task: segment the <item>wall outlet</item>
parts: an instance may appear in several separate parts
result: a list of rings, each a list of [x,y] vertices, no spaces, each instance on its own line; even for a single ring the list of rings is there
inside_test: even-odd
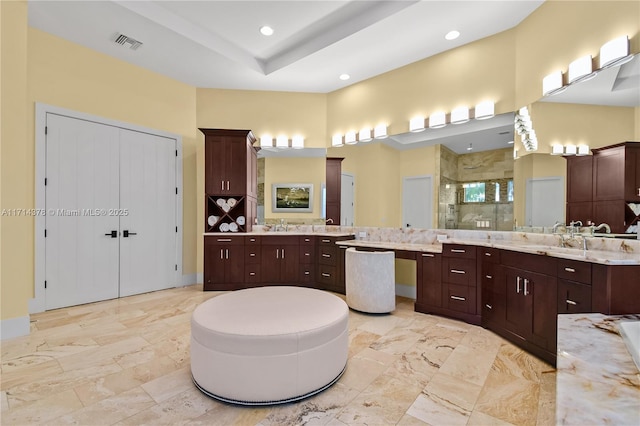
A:
[[[446,236],[448,235],[439,234],[441,235],[437,235],[437,241],[442,242],[442,241],[446,241],[448,237]]]
[[[367,237],[367,233],[364,231],[362,231],[358,233],[358,237],[361,239],[363,239]]]

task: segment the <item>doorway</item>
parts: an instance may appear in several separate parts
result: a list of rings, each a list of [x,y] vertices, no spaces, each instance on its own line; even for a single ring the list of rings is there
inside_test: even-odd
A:
[[[179,284],[182,270],[181,219],[181,147],[178,137],[136,128],[125,128],[123,124],[43,105],[38,105],[36,125],[41,126],[44,134],[36,137],[36,207],[47,214],[36,218],[36,274],[35,297],[30,304],[31,313],[175,287]]]
[[[553,177],[527,179],[526,184],[525,226],[533,226],[538,227],[545,226],[552,227],[557,221],[564,223],[565,192],[564,177]]]
[[[432,222],[432,175],[424,175],[426,176],[403,177],[402,208],[402,228],[416,228],[429,229],[433,227]]]
[[[355,194],[355,176],[347,173],[342,173],[341,176],[341,226],[354,226],[355,218],[354,196]]]

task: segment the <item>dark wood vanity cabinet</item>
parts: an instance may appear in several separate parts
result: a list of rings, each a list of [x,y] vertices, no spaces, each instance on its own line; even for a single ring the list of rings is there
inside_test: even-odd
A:
[[[315,279],[316,247],[316,236],[299,236],[299,279],[301,285],[311,287],[315,286]]]
[[[340,213],[341,207],[341,165],[343,158],[326,158],[326,198],[325,202],[326,208],[326,218],[329,224],[337,225],[341,225],[341,217]]]
[[[502,284],[504,271],[500,263],[500,251],[494,248],[478,247],[479,276],[479,280],[481,287],[481,308],[482,325],[487,328],[493,326],[504,327],[506,312],[506,303],[505,286]]]
[[[351,237],[317,236],[317,265],[316,280],[318,288],[343,294],[345,293],[344,262],[346,247],[340,247],[336,242],[353,238]]]
[[[442,282],[441,278],[442,274],[442,255],[439,253],[419,253],[417,259],[417,281],[418,283],[416,295],[416,311],[423,312],[428,312],[431,308],[442,309]]]
[[[214,291],[235,290],[244,287],[245,277],[245,252],[244,237],[240,236],[231,236],[227,237],[215,236],[205,236],[204,241],[204,277],[203,290],[208,291]]]
[[[585,313],[592,312],[592,305],[591,301],[592,289],[591,285],[592,279],[592,263],[563,259],[557,259],[557,266],[558,288],[557,297],[557,308],[559,314]]]
[[[593,204],[593,156],[573,156],[571,157],[565,157],[567,161],[566,212],[566,223],[573,221],[582,221],[584,225],[590,221],[594,221]]]
[[[261,247],[261,279],[262,283],[275,285],[282,284],[297,284],[299,281],[299,247],[298,236],[270,236],[262,238]]]

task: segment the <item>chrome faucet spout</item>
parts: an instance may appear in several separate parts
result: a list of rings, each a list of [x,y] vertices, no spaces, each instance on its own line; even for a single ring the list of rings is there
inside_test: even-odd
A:
[[[611,230],[609,225],[605,223],[601,223],[601,224],[597,226],[592,228],[594,232],[598,230],[604,229],[605,231],[605,233],[611,233]]]
[[[333,219],[331,218],[327,218],[325,222],[328,224],[331,223],[329,224],[333,224]]]

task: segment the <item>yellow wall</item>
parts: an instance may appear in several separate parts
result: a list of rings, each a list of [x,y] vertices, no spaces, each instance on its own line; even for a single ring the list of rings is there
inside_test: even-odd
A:
[[[4,2],[0,3],[0,91],[1,95],[0,108],[0,188],[1,194],[0,209],[24,209],[33,208],[33,147],[27,132],[27,91],[28,87],[27,72],[27,1]],[[0,215],[0,299],[1,319],[25,317],[28,313],[28,299],[33,295],[33,252],[34,218],[30,215],[13,215],[9,214]]]
[[[286,158],[266,157],[265,162],[265,219],[276,218],[290,219],[299,218],[309,219],[322,217],[321,194],[322,185],[325,181],[326,167],[326,162],[324,158],[295,158],[295,162],[290,158]],[[300,212],[292,213],[272,212],[272,194],[271,189],[273,183],[311,183],[314,185],[313,202],[313,211],[310,213]]]

